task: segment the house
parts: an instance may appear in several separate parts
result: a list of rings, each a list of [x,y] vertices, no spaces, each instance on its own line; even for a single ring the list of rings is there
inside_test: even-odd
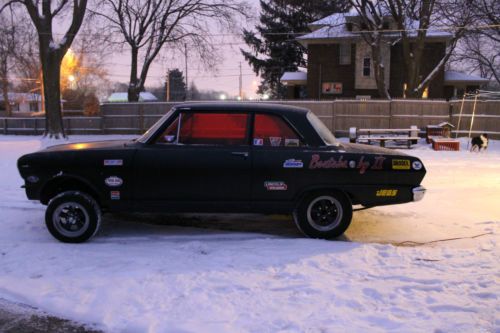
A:
[[[292,99],[300,98],[305,95],[311,99],[360,98],[379,98],[373,67],[371,48],[360,34],[365,28],[356,12],[337,13],[312,23],[309,26],[311,33],[298,37],[297,40],[308,49],[308,65],[307,72],[285,72],[280,81],[287,86],[287,98]],[[381,49],[386,83],[391,97],[404,97],[405,75],[403,68],[403,54],[402,45],[399,41],[399,33],[394,31],[398,29],[392,17],[388,16],[384,18],[383,29],[388,31],[384,33],[386,43],[382,43]],[[441,70],[423,94],[423,98],[449,98],[462,95],[463,91],[476,89],[488,80],[465,74]],[[428,30],[423,57],[422,72],[425,76],[430,73],[444,56],[447,44],[452,39],[452,34],[446,31],[438,31]]]
[[[42,110],[42,99],[40,94],[34,93],[22,93],[8,92],[8,98],[12,112],[38,112]],[[5,113],[4,98],[3,94],[0,94],[0,112]]]
[[[107,102],[113,102],[111,103],[122,102],[128,102],[128,94],[125,92],[117,92],[113,93],[108,97]],[[139,99],[140,102],[155,102],[159,100],[156,96],[149,92],[140,92]]]

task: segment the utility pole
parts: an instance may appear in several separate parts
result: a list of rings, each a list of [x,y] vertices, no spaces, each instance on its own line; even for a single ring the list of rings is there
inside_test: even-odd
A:
[[[186,87],[186,100],[188,100],[189,91],[188,78],[188,58],[187,47],[187,43],[185,43],[184,46],[185,65],[185,69]]]
[[[239,99],[241,100],[243,99],[242,92],[242,64],[243,63],[239,62]]]
[[[170,89],[171,91],[170,82],[170,71],[168,68],[166,78],[166,101],[169,102],[170,100]]]

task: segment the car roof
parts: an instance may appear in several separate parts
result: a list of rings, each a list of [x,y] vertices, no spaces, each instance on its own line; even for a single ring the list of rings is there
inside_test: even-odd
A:
[[[292,113],[298,115],[304,115],[308,113],[309,109],[293,106],[270,103],[244,102],[185,102],[175,106],[176,109],[205,110],[233,111],[237,110],[240,111],[256,111],[266,113],[266,112],[285,115]]]

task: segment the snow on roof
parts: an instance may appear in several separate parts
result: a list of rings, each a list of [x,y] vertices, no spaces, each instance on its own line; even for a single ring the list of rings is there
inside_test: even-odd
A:
[[[283,81],[307,81],[307,74],[306,72],[298,71],[296,72],[285,72],[282,76],[280,80]]]
[[[110,102],[127,102],[128,100],[128,94],[125,92],[116,92],[114,93],[113,93],[109,96],[107,101]],[[141,92],[140,94],[139,101],[144,102],[158,101],[158,99],[156,96],[149,92]]]
[[[307,45],[307,41],[322,39],[354,39],[361,38],[360,31],[348,31],[346,25],[346,18],[351,17],[357,17],[359,13],[352,9],[347,13],[336,13],[309,24],[309,26],[313,32],[296,38]],[[450,38],[454,35],[447,31],[427,30],[427,38]],[[383,34],[390,38],[400,38],[400,32],[387,32]],[[418,27],[418,21],[407,22],[407,25],[410,29]],[[416,36],[417,32],[415,31],[411,31],[407,34],[411,37]]]
[[[464,82],[468,82],[485,83],[489,82],[489,79],[478,77],[480,76],[471,75],[455,71],[445,71],[445,74],[444,79],[445,83]]]

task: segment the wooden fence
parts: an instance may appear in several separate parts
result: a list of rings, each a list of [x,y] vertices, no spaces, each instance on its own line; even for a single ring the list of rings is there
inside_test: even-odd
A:
[[[369,128],[408,128],[413,124],[425,131],[425,126],[446,121],[454,124],[457,128],[459,135],[468,135],[472,120],[473,102],[469,101],[465,102],[462,111],[462,117],[459,117],[462,101],[393,100],[392,101],[374,100],[360,101],[356,100],[338,100],[334,101],[289,101],[269,102],[302,107],[309,109],[319,116],[328,127],[339,136],[347,136],[348,127]],[[95,117],[64,117],[63,121],[67,134],[137,134],[144,132],[176,103],[109,103],[101,105],[101,116]],[[487,133],[493,138],[500,139],[500,101],[478,101],[476,107],[472,130],[472,134]],[[5,117],[0,119],[0,129],[5,134],[42,134],[45,127],[45,119],[38,117]]]

